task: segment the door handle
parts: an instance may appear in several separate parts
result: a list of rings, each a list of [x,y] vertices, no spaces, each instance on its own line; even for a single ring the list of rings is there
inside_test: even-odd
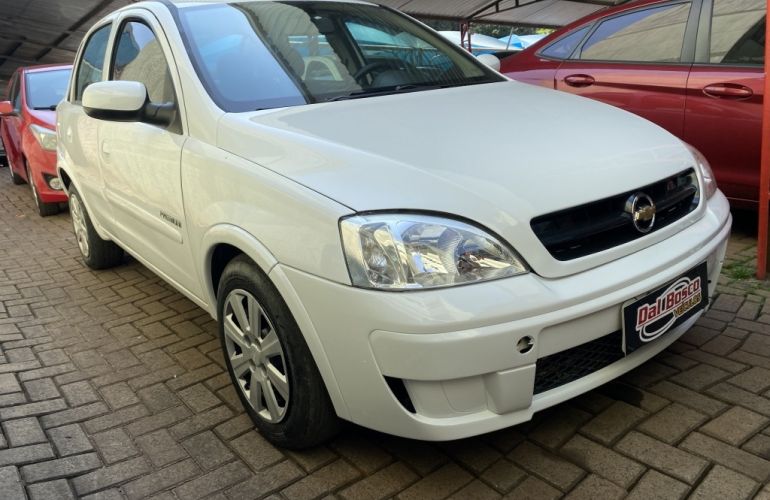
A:
[[[595,83],[595,78],[589,75],[581,74],[577,74],[564,77],[564,82],[570,86],[579,88],[588,87]]]
[[[111,152],[111,149],[108,144],[107,141],[103,141],[100,148],[102,156],[104,160],[109,160]]]
[[[728,99],[733,99],[738,100],[751,98],[754,94],[752,89],[743,85],[728,83],[719,83],[717,84],[712,84],[704,87],[703,92],[710,97]]]

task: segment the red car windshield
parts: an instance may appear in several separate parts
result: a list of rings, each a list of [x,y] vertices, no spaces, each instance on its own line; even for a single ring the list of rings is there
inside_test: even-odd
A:
[[[65,96],[69,80],[71,73],[71,69],[58,69],[58,70],[31,72],[26,75],[26,94],[27,106],[32,109],[39,110],[54,110],[58,104]]]

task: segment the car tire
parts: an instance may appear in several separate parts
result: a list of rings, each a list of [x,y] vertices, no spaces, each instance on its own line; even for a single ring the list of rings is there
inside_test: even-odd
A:
[[[325,386],[305,340],[288,307],[266,275],[246,256],[238,256],[226,266],[218,287],[218,311],[220,340],[231,380],[245,409],[263,436],[275,445],[290,449],[304,449],[318,445],[332,438],[340,430],[341,422],[337,417]]]
[[[124,250],[112,241],[102,239],[96,231],[79,194],[73,185],[69,189],[70,210],[73,224],[73,228],[80,252],[84,262],[89,268],[96,270],[111,268],[123,262]]]
[[[58,214],[59,212],[59,203],[46,203],[41,200],[34,180],[31,175],[30,167],[25,161],[25,167],[27,175],[28,183],[30,186],[37,211],[41,217],[46,217]]]

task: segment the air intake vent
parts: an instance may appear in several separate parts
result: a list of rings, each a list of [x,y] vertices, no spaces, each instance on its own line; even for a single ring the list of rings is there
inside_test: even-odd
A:
[[[699,193],[697,176],[692,168],[679,174],[646,186],[611,197],[568,209],[537,217],[531,221],[531,226],[535,234],[554,258],[561,261],[568,261],[612,248],[637,239],[666,227],[693,211],[699,203]],[[634,197],[642,193],[655,203],[655,221],[648,227],[639,228],[634,223],[634,218],[627,206]]]
[[[534,394],[538,394],[572,382],[599,370],[623,358],[622,343],[622,331],[617,331],[592,341],[552,355],[537,360],[536,369]]]
[[[399,378],[387,377],[386,375],[385,379],[391,391],[402,406],[411,413],[416,413],[416,410],[407,390],[404,381]]]

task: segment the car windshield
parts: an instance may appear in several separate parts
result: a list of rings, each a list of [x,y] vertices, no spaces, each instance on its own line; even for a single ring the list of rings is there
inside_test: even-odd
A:
[[[32,109],[40,110],[49,109],[53,110],[64,97],[66,93],[71,72],[71,69],[60,69],[48,71],[38,71],[27,73],[26,78],[26,96],[27,106]]]
[[[503,81],[502,77],[487,68],[461,49],[400,13],[379,6],[326,1],[278,2],[255,1],[189,6],[180,9],[181,29],[200,78],[216,103],[226,111],[239,112],[405,92]]]

